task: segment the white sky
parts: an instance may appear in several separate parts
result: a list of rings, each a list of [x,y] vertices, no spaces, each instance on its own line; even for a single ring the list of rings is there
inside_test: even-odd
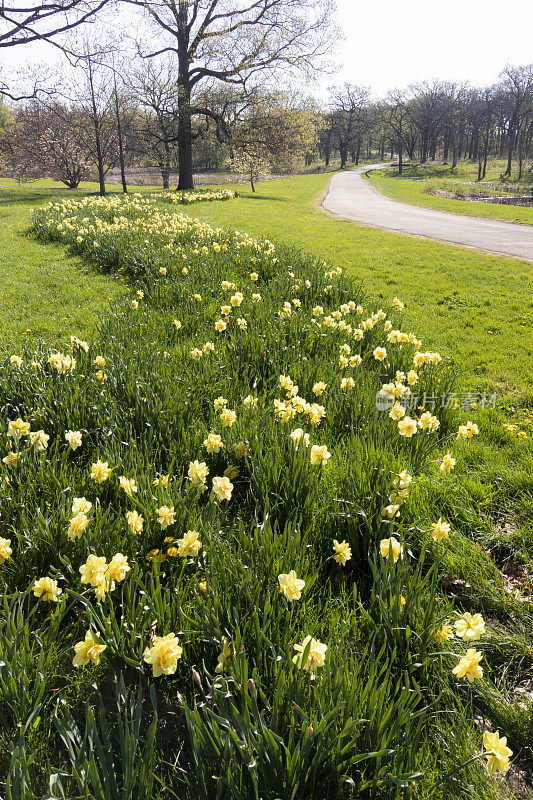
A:
[[[447,80],[467,80],[474,85],[487,85],[496,81],[504,64],[527,64],[533,62],[533,0],[397,0],[336,0],[339,20],[347,38],[339,47],[339,59],[344,65],[342,71],[327,79],[326,85],[345,81],[370,86],[378,96],[384,95],[389,88],[401,88],[428,78]]]
[[[533,0],[403,0],[336,0],[340,25],[346,38],[333,48],[335,60],[343,66],[333,74],[315,79],[306,91],[326,99],[327,87],[345,82],[370,86],[376,96],[383,96],[389,88],[402,88],[425,79],[467,80],[474,85],[487,85],[496,81],[504,64],[525,64],[533,62]],[[57,50],[49,45],[36,44],[27,47],[8,48],[0,52],[0,67],[19,67],[41,61],[57,62]]]

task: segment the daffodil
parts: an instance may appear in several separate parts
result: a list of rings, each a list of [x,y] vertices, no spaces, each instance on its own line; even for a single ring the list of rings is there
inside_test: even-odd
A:
[[[483,668],[479,667],[479,662],[483,659],[482,653],[472,648],[469,648],[464,656],[460,658],[458,665],[451,671],[458,678],[466,677],[470,683],[477,679],[481,679],[483,675]]]
[[[50,436],[41,430],[34,432],[30,433],[30,440],[31,444],[35,446],[36,450],[41,451],[41,452],[47,449],[50,437]]]
[[[102,652],[108,647],[104,644],[101,644],[94,636],[91,630],[87,630],[85,640],[77,643],[74,647],[75,655],[72,663],[76,667],[84,666],[90,662],[98,665]]]
[[[450,524],[442,520],[440,517],[437,522],[431,524],[431,530],[430,532],[432,537],[436,542],[440,542],[449,537]]]
[[[99,459],[94,463],[92,464],[91,469],[90,476],[96,483],[100,483],[104,482],[108,478],[112,471],[107,462],[103,462]]]
[[[175,520],[175,513],[174,506],[169,507],[169,506],[164,505],[158,508],[156,512],[158,516],[157,520],[163,530],[173,524]]]
[[[443,458],[440,464],[440,471],[447,473],[451,472],[455,466],[456,460],[452,457],[450,453],[446,453]]]
[[[398,428],[400,435],[409,438],[413,436],[417,431],[417,421],[413,419],[408,416],[406,416],[398,422]]]
[[[488,758],[487,768],[491,774],[497,771],[503,773],[507,772],[510,766],[509,762],[509,758],[513,755],[513,751],[507,747],[507,737],[499,737],[499,731],[492,733],[486,730],[483,735],[483,746],[485,751],[484,755]]]
[[[288,601],[293,601],[301,598],[301,592],[305,585],[305,581],[301,579],[298,579],[295,571],[291,570],[288,574],[278,574],[278,580],[280,587],[280,592],[285,596]]]
[[[78,513],[70,520],[67,534],[69,539],[73,540],[76,538],[80,538],[89,525],[89,519],[85,513]]]
[[[128,511],[125,515],[127,523],[130,529],[134,533],[138,533],[142,531],[143,527],[144,519],[137,511],[133,510],[134,511]]]
[[[19,441],[22,436],[29,436],[31,427],[29,423],[25,422],[19,417],[16,421],[8,421],[8,428],[7,435],[12,438],[16,441]]]
[[[384,559],[388,559],[391,554],[395,564],[403,554],[403,548],[398,539],[392,537],[387,539],[382,539],[380,542],[380,553]]]
[[[138,491],[135,479],[131,478],[127,478],[124,476],[120,476],[118,479],[121,487],[125,492],[130,497]]]
[[[455,621],[454,626],[456,630],[457,636],[467,641],[477,641],[485,631],[485,622],[481,614],[477,613],[473,615],[469,612],[465,612]]]
[[[334,555],[333,557],[335,561],[343,566],[345,565],[347,561],[351,559],[352,555],[351,549],[347,541],[338,542],[338,540],[334,539],[333,544]]]
[[[12,554],[12,548],[10,547],[11,543],[11,539],[0,538],[0,564],[3,564]]]
[[[224,477],[214,477],[212,481],[212,488],[214,493],[219,501],[231,499],[232,493],[234,487],[228,477],[222,476]]]
[[[315,466],[318,465],[325,465],[331,456],[328,450],[326,445],[319,446],[314,444],[311,448],[310,457],[311,464]]]
[[[220,436],[213,433],[209,433],[207,437],[203,443],[208,453],[218,453],[224,446],[224,445]]]
[[[35,581],[32,590],[36,598],[40,598],[44,601],[58,602],[59,596],[62,592],[62,589],[58,587],[57,581],[48,577],[43,577]]]
[[[177,540],[178,550],[178,555],[182,557],[196,556],[201,548],[202,544],[199,538],[199,532],[192,530],[188,530],[182,539]]]
[[[177,662],[182,656],[183,650],[179,643],[179,639],[172,632],[163,637],[156,636],[152,647],[146,649],[144,653],[144,661],[152,666],[153,676],[158,677],[162,675],[169,675],[175,673],[177,666]]]
[[[314,673],[317,668],[324,666],[326,653],[328,646],[308,635],[306,636],[301,644],[295,644],[294,649],[298,651],[292,660],[299,667]],[[307,650],[306,659],[304,663],[304,652]]]

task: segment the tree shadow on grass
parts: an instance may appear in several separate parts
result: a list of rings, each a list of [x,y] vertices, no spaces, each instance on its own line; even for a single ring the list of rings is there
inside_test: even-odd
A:
[[[37,188],[32,190],[7,187],[0,187],[0,206],[10,206],[23,205],[27,203],[39,203],[53,200],[56,198],[63,199],[64,197],[81,199],[88,196],[98,196],[97,192],[87,193],[77,195],[69,192],[68,188],[45,188],[41,189]]]
[[[246,199],[255,200],[263,200],[279,202],[288,202],[289,198],[285,198],[277,196],[273,196],[254,194],[253,193],[245,196]]]

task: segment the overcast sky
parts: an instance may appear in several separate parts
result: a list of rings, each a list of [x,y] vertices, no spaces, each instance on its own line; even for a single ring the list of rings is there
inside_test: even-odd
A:
[[[411,83],[434,77],[449,80],[468,80],[474,85],[485,85],[495,82],[504,64],[527,64],[533,62],[533,0],[408,0],[336,0],[339,20],[346,37],[340,48],[340,59],[344,65],[342,71],[325,83],[344,81],[371,86],[376,94],[383,95],[389,88],[404,87]]]
[[[430,0],[336,0],[340,25],[344,32],[345,39],[334,46],[335,59],[343,66],[338,72],[314,81],[307,90],[325,99],[328,86],[345,82],[370,86],[376,96],[383,96],[388,89],[405,87],[411,83],[433,78],[448,80],[467,80],[474,85],[488,85],[496,81],[499,73],[505,64],[527,64],[533,62],[533,0]],[[20,66],[41,60],[57,61],[57,50],[49,45],[34,45],[23,48],[9,48],[0,53],[0,66]]]

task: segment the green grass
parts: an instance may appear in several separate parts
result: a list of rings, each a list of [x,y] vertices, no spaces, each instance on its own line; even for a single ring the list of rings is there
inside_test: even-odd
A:
[[[46,246],[28,236],[30,208],[50,199],[50,194],[33,188],[0,189],[0,290],[1,304],[0,327],[0,353],[16,352],[26,345],[33,346],[41,339],[52,344],[63,342],[71,333],[85,340],[93,335],[98,319],[110,302],[121,295],[124,289],[121,281],[113,276],[100,274],[59,248]],[[67,192],[55,192],[53,196],[63,196]]]
[[[477,164],[469,162],[458,164],[454,171],[449,165],[424,165],[413,168],[406,168],[400,177],[397,170],[371,171],[367,176],[368,180],[384,194],[396,200],[421,206],[468,216],[475,216],[533,225],[533,207],[511,206],[436,196],[433,192],[439,189],[451,192],[493,195],[512,193],[517,184],[516,178],[512,176],[507,181],[501,181],[499,177],[505,167],[503,162],[493,162],[488,166],[486,179],[480,183],[476,183],[477,171]],[[530,176],[528,185],[526,177],[521,182],[521,192],[532,185]]]
[[[504,792],[480,765],[461,766],[480,748],[481,732],[473,717],[480,712],[506,735],[521,764],[527,769],[533,713],[520,709],[513,694],[520,673],[533,667],[529,606],[506,590],[488,517],[497,491],[508,500],[526,494],[531,445],[501,428],[501,411],[453,411],[439,402],[454,386],[449,362],[419,368],[421,389],[437,398],[438,431],[402,438],[394,421],[376,407],[375,394],[383,382],[412,367],[414,346],[388,343],[385,314],[395,327],[412,328],[390,303],[364,297],[351,279],[337,276],[311,257],[192,224],[172,235],[177,216],[168,204],[146,208],[135,200],[120,208],[125,227],[114,224],[115,209],[103,204],[37,212],[34,229],[51,250],[61,241],[93,268],[124,274],[132,292],[107,315],[88,352],[73,346],[77,367],[61,375],[40,347],[36,372],[27,353],[20,367],[5,360],[0,378],[0,441],[21,452],[19,466],[0,466],[1,535],[10,538],[13,551],[0,567],[4,604],[0,608],[0,766],[0,790],[22,800],[43,798],[53,767],[58,797],[86,796],[88,800],[212,800],[216,797],[315,800],[394,800],[415,781],[419,800],[502,798]],[[471,686],[450,674],[466,642],[436,644],[435,631],[462,610],[484,611],[489,631],[482,638],[484,681]],[[313,401],[315,380],[326,380],[325,417],[317,428],[300,412],[287,426],[273,413],[275,401],[289,396],[280,389],[280,374],[293,378],[299,395]],[[80,585],[80,567],[91,553],[110,558],[120,551],[132,567],[98,604],[92,587]],[[189,460],[207,461],[209,482],[232,464],[239,467],[229,502],[198,491],[187,478]],[[142,657],[153,636],[174,631],[184,649],[171,674],[155,676]],[[328,645],[327,656],[314,681],[293,663],[294,645],[309,633]],[[107,646],[98,664],[72,665],[73,648],[90,626]],[[50,436],[46,451],[39,452],[26,438],[10,441],[6,420],[19,416]],[[287,434],[298,424],[332,453],[325,467],[314,466],[304,445],[296,449]],[[414,476],[399,516],[390,521],[383,513],[400,468]],[[30,591],[35,578],[56,576],[63,591],[58,605],[39,603]],[[353,326],[381,305],[385,310],[359,339],[325,322],[330,311]],[[88,524],[80,539],[67,536],[73,496],[89,499]],[[278,575],[292,569],[305,580],[301,598],[291,604],[280,595]],[[189,528],[200,532],[202,547],[192,558],[177,558],[170,550]],[[392,534],[405,542],[404,556],[395,564],[380,556],[379,540]],[[427,531],[439,516],[451,523],[448,547],[433,542]],[[333,538],[349,542],[353,556],[343,569],[331,560]],[[482,434],[471,441],[456,441],[455,430],[469,417],[478,420]],[[222,333],[213,324],[237,288],[241,293]],[[363,361],[341,371],[338,357],[347,341]],[[96,458],[109,463],[112,473],[100,484],[88,477]],[[237,420],[226,428],[213,402],[222,394]],[[134,509],[143,514],[144,528],[133,535],[126,525],[125,512]],[[209,431],[219,433],[226,447],[209,454],[202,441]],[[175,508],[175,522],[164,530],[157,519],[162,504]],[[83,444],[72,452],[64,439],[66,429],[82,431]],[[437,465],[446,450],[458,460],[455,471],[446,475]],[[190,350],[214,340],[216,351],[194,359]],[[136,492],[128,495],[119,483],[120,475],[136,480]],[[216,678],[224,636],[233,642]],[[374,347],[387,345],[387,361],[376,361]],[[324,325],[317,329],[315,305],[324,307]],[[145,558],[155,548],[167,554],[166,560]],[[447,589],[445,578],[460,585],[460,597]],[[233,446],[243,441],[248,452],[238,459]],[[355,381],[345,392],[339,379],[348,374]],[[72,230],[57,226],[67,217],[76,219]],[[97,379],[97,354],[108,379]],[[242,400],[251,392],[258,404],[247,408]],[[158,473],[169,474],[168,485],[153,482]],[[278,312],[297,296],[290,313]],[[522,544],[532,543],[524,526]]]
[[[246,186],[239,189],[241,197],[228,203],[191,206],[186,212],[215,225],[223,225],[270,238],[307,251],[343,269],[378,299],[398,295],[407,304],[405,315],[426,345],[454,358],[460,373],[462,387],[509,393],[527,390],[533,381],[532,350],[533,286],[530,263],[377,230],[350,222],[332,219],[313,203],[326,186],[330,177],[321,174],[262,182],[254,195]],[[83,338],[89,335],[100,312],[120,291],[115,280],[88,270],[76,259],[55,248],[46,248],[23,235],[29,221],[29,208],[50,200],[50,190],[25,189],[1,190],[1,208],[5,222],[0,231],[4,266],[3,334],[0,343],[4,350],[19,347],[26,340],[31,343],[41,336],[56,341],[70,333]],[[53,197],[79,197],[85,194],[56,190]]]
[[[415,794],[421,800],[501,800],[507,791],[478,765],[460,768],[481,746],[480,713],[506,736],[524,770],[530,768],[533,710],[518,705],[516,686],[533,675],[531,606],[526,587],[504,582],[503,563],[533,565],[533,442],[502,426],[510,418],[527,434],[533,417],[524,407],[456,411],[441,407],[440,396],[453,388],[449,362],[419,370],[423,388],[436,398],[440,432],[403,439],[386,413],[376,410],[375,394],[384,379],[412,366],[412,346],[389,345],[381,322],[349,345],[364,361],[342,374],[338,348],[348,335],[311,323],[315,303],[329,310],[361,301],[367,315],[382,305],[397,326],[427,338],[428,287],[419,274],[431,259],[409,246],[420,243],[329,219],[310,204],[324,183],[324,176],[263,184],[257,196],[185,209],[186,213],[286,241],[346,269],[347,277],[324,276],[324,266],[281,246],[257,248],[223,232],[200,237],[190,226],[169,242],[168,232],[179,209],[161,203],[160,213],[170,215],[160,227],[141,208],[125,210],[130,227],[92,234],[68,232],[72,267],[100,280],[120,270],[132,291],[106,315],[88,353],[76,348],[77,369],[62,376],[47,364],[48,348],[40,348],[41,369],[35,372],[26,353],[21,369],[5,361],[0,380],[0,437],[6,451],[6,420],[21,416],[51,436],[46,452],[36,452],[23,436],[21,465],[8,471],[1,463],[0,534],[12,539],[13,554],[0,567],[6,603],[0,610],[0,655],[3,692],[0,702],[0,787],[22,800],[44,797],[52,766],[58,796],[124,800],[120,787],[131,781],[129,800],[170,800],[169,783],[181,800],[215,798],[214,774],[228,783],[232,800],[254,798],[254,780],[265,798],[391,800],[410,795],[410,772],[425,772]],[[488,631],[475,646],[483,651],[484,683],[457,682],[449,673],[466,644],[457,640],[435,649],[434,628],[463,610],[484,612]],[[326,419],[315,429],[301,415],[287,429],[272,413],[281,373],[290,375],[310,400],[315,379],[328,382]],[[120,550],[134,568],[100,606],[90,588],[81,596],[79,568],[90,552],[110,557]],[[249,445],[228,504],[194,490],[186,477],[189,460],[206,458],[211,478],[236,461],[232,446],[241,440]],[[379,289],[379,270],[371,254],[372,237],[382,259],[391,243],[407,245],[413,287],[418,286],[418,309],[395,282]],[[153,633],[177,632],[184,651],[174,674],[153,678],[141,655]],[[309,632],[328,644],[327,661],[312,683],[292,665],[293,645]],[[201,531],[203,547],[197,558],[146,561],[147,550],[166,547],[190,528]],[[108,645],[100,663],[74,669],[71,650],[90,625]],[[311,466],[305,449],[294,450],[287,433],[301,423],[316,443],[326,444],[333,455],[323,470]],[[392,476],[402,468],[415,476],[399,518],[389,522],[381,512],[390,498]],[[63,252],[57,227],[62,211],[37,213],[34,226],[55,258]],[[58,577],[65,600],[52,608],[32,597],[33,580],[47,573]],[[93,502],[88,528],[79,540],[66,537],[74,495]],[[301,600],[288,605],[280,595],[276,575],[291,568],[307,581]],[[221,335],[213,325],[231,294],[222,288],[221,280],[233,280],[244,296]],[[397,565],[382,561],[378,541],[393,532],[404,538],[406,552]],[[332,537],[349,540],[353,559],[343,571],[330,561]],[[440,516],[452,525],[447,549],[428,538],[428,527]],[[238,414],[234,426],[224,428],[212,403],[221,394]],[[462,259],[463,276],[475,265],[474,254],[439,244],[432,253]],[[176,508],[176,524],[162,532],[155,511],[163,502]],[[99,457],[114,469],[102,485],[89,479],[90,465]],[[144,515],[144,529],[133,537],[125,526],[124,511],[134,508]],[[458,442],[453,432],[469,417],[479,423],[480,436]],[[235,657],[225,656],[223,678],[212,679],[225,635],[233,641]],[[226,446],[219,454],[207,454],[201,442],[209,430],[220,433]],[[67,429],[83,431],[83,445],[71,453],[63,436]],[[216,352],[194,361],[190,353],[207,339],[216,342]],[[449,476],[438,469],[438,461],[448,449],[458,462]],[[129,497],[119,485],[119,474],[136,479],[138,491]],[[104,356],[107,381],[96,381],[95,355]],[[361,271],[372,283],[374,299],[359,294]],[[76,210],[77,228],[92,224],[92,210]],[[344,395],[339,384],[341,375],[354,374],[355,388]],[[410,302],[403,315],[389,307],[394,294]],[[276,312],[296,295],[301,301],[286,318]],[[386,343],[387,363],[376,363],[373,348]],[[258,397],[258,408],[245,408],[241,400],[250,392]],[[168,487],[152,484],[157,473],[171,473]],[[352,759],[371,752],[367,760],[341,764],[340,749]],[[96,204],[95,216],[111,221],[114,213]],[[521,263],[480,256],[486,265]],[[249,322],[245,332],[234,323],[237,313]],[[442,350],[436,323],[432,348]],[[347,321],[356,322],[359,313],[344,311]],[[522,376],[516,376],[516,389],[526,389]],[[41,736],[53,721],[53,736]],[[89,778],[79,771],[86,759]]]

